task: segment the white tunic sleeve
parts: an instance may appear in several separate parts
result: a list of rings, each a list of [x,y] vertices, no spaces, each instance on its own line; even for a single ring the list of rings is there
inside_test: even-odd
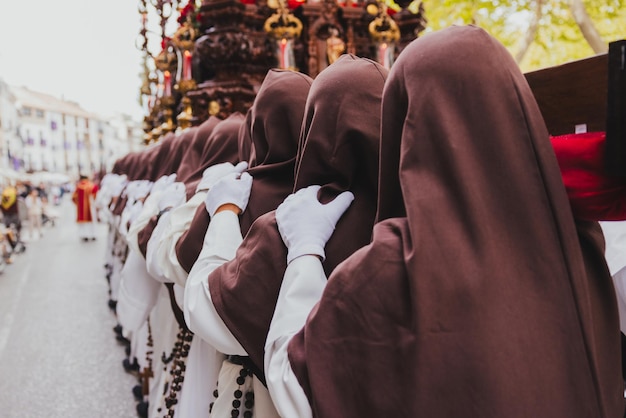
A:
[[[150,275],[156,280],[163,283],[169,282],[165,277],[163,273],[161,260],[157,258],[155,250],[157,248],[162,235],[168,226],[168,221],[171,211],[169,211],[161,215],[147,243],[146,250],[146,268]]]
[[[312,417],[312,410],[305,394],[292,370],[288,357],[287,349],[289,342],[293,336],[302,329],[311,310],[320,299],[327,281],[321,262],[316,256],[306,255],[295,259],[287,266],[265,345],[265,357],[264,361],[267,386],[277,410],[282,417],[296,417],[305,418]]]
[[[205,236],[203,247],[197,260],[190,272],[185,285],[184,304],[184,310],[185,320],[190,330],[221,352],[230,355],[248,355],[226,326],[213,305],[208,285],[208,277],[212,271],[235,257],[236,251],[242,241],[238,216],[233,211],[222,211],[213,216]]]
[[[204,201],[207,191],[197,193],[184,204],[170,211],[167,224],[160,235],[159,240],[154,242],[151,250],[154,254],[154,258],[155,262],[159,263],[159,268],[166,280],[177,284],[184,287],[187,280],[188,273],[181,267],[176,254],[176,244],[178,240],[190,226],[198,206]]]
[[[162,193],[158,192],[156,193],[151,193],[146,199],[143,205],[142,211],[139,214],[132,222],[128,230],[127,237],[128,244],[131,249],[139,254],[143,257],[138,246],[138,235],[140,231],[144,229],[147,224],[149,223],[150,219],[158,213],[158,201]]]
[[[605,239],[605,256],[610,272],[612,276],[617,298],[621,331],[626,334],[626,221],[615,221],[611,222],[600,222]]]

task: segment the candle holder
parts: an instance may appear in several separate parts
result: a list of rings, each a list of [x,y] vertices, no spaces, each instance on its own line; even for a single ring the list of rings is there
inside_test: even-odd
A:
[[[154,59],[155,67],[162,72],[169,71],[170,73],[176,71],[178,63],[177,56],[175,52],[171,50],[166,41],[163,41],[164,46],[162,50]]]
[[[162,131],[161,126],[156,126],[158,127],[153,128],[151,132],[151,141],[155,142],[159,142],[158,141],[162,134]]]
[[[173,121],[173,113],[172,108],[175,103],[174,97],[170,96],[165,96],[161,98],[161,108],[164,121],[160,127],[162,136],[163,135],[174,131],[175,127]]]
[[[144,145],[149,145],[152,140],[152,137],[151,132],[153,128],[150,117],[149,115],[146,115],[143,120],[143,124],[142,128],[144,132],[143,141]]]
[[[181,101],[181,106],[182,104],[183,109],[177,117],[178,130],[184,130],[190,127],[192,123],[193,119],[192,104],[190,99],[186,96],[184,96]]]
[[[279,0],[275,3],[268,2],[268,5],[276,5],[277,11],[267,19],[264,24],[264,30],[274,41],[276,45],[275,53],[278,61],[278,67],[284,69],[297,70],[293,49],[294,39],[300,37],[303,27],[302,22],[289,11],[285,0]]]
[[[390,69],[393,64],[395,57],[395,43],[400,40],[400,31],[398,26],[394,20],[387,14],[387,5],[380,0],[377,5],[378,9],[377,17],[370,22],[368,29],[371,38],[374,42],[376,46],[376,60],[385,68]],[[372,13],[374,5],[370,4],[368,7],[368,12]]]

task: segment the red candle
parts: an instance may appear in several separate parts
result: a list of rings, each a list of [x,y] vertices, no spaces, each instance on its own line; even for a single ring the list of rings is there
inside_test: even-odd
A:
[[[192,55],[190,51],[185,50],[184,52],[183,69],[183,80],[191,80],[192,78],[192,67],[191,63]]]
[[[280,43],[280,51],[279,68],[283,69],[287,68],[287,61],[285,51],[286,53],[286,48],[287,40],[283,38]]]
[[[166,97],[171,96],[171,75],[169,71],[165,71],[164,74],[164,91],[163,96]]]

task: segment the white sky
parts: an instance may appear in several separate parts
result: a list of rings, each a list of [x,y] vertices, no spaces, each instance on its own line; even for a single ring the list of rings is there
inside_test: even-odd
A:
[[[86,110],[106,115],[116,112],[128,113],[139,121],[144,114],[138,102],[138,96],[141,83],[141,52],[134,46],[140,27],[140,17],[137,11],[138,0],[0,0],[0,78],[11,85],[24,86],[34,90],[77,102]]]

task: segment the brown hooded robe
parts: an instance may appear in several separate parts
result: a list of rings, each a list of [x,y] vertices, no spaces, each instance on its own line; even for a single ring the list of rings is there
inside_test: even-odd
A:
[[[318,197],[323,201],[330,201],[340,193],[349,189],[355,196],[355,200],[339,222],[326,248],[325,269],[328,275],[342,261],[355,251],[370,242],[376,209],[378,174],[378,154],[380,131],[380,109],[383,86],[388,71],[375,62],[344,54],[340,59],[321,73],[312,84],[306,104],[298,167],[294,191],[314,184],[322,186]],[[236,258],[217,269],[208,278],[213,302],[219,315],[259,369],[263,370],[264,345],[285,270],[287,252],[276,226],[274,211],[261,217],[254,223],[237,252]],[[238,308],[245,305],[245,311]]]
[[[619,330],[615,297],[594,224],[576,228],[546,127],[525,79],[504,47],[478,27],[454,27],[424,36],[407,46],[392,69],[383,94],[383,107],[379,211],[372,244],[355,253],[334,271],[319,303],[312,311],[303,329],[290,341],[289,356],[292,369],[307,394],[316,417],[387,417],[576,418],[621,417],[624,411],[623,386],[620,370]]]

